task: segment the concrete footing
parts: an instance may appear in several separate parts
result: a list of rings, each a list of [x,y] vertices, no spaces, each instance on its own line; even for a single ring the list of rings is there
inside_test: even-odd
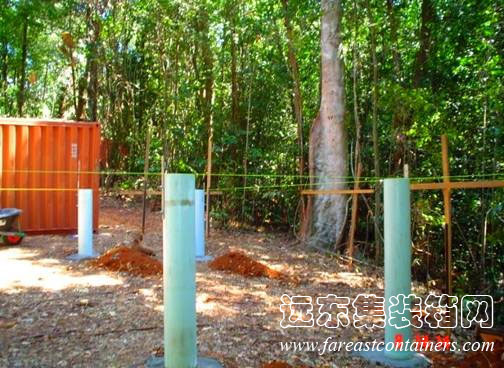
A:
[[[195,368],[223,368],[223,366],[216,360],[210,358],[202,357],[198,357],[197,362],[197,367]],[[147,359],[146,363],[146,367],[149,368],[164,368],[164,357],[151,357]]]
[[[393,359],[389,358],[384,355],[384,351],[360,351],[355,353],[355,355],[363,358],[376,365],[395,368],[424,368],[432,366],[432,361],[422,354],[418,353],[413,353],[410,359]]]
[[[99,255],[99,253],[94,252],[93,254],[89,255],[83,255],[76,253],[77,254],[73,254],[67,257],[68,260],[77,261],[85,260],[90,259],[97,258]]]
[[[205,255],[207,256],[196,256],[195,258],[197,263],[198,262],[207,262],[213,260],[213,257],[211,256]]]

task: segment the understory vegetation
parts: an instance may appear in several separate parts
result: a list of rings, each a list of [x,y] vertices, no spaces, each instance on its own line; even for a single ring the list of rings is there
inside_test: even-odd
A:
[[[160,173],[162,157],[169,172],[196,172],[198,185],[204,186],[210,132],[212,132],[212,188],[222,193],[212,197],[212,218],[222,225],[232,222],[299,231],[301,212],[300,189],[309,188],[308,163],[309,133],[320,106],[320,1],[310,0],[189,0],[94,0],[84,1],[0,0],[0,116],[39,117],[100,121],[104,146],[108,147],[102,161],[104,171],[143,172],[146,138],[150,133],[149,172]],[[393,0],[346,0],[342,2],[341,37],[344,69],[346,142],[348,155],[348,188],[353,188],[357,161],[361,163],[360,187],[380,189],[380,178],[402,175],[406,163],[413,182],[442,182],[441,134],[448,135],[451,181],[504,179],[504,3],[499,1]],[[504,189],[460,189],[452,192],[454,282],[456,294],[492,294],[496,300],[504,298]],[[442,191],[414,191],[412,198],[412,222],[415,278],[442,287],[444,270],[443,199]],[[381,243],[382,207],[373,194],[358,197],[359,213],[356,232],[356,258],[375,263],[376,245]],[[109,175],[104,175],[103,186],[126,188],[140,187],[142,175]],[[158,187],[159,177],[153,175],[148,185]],[[349,200],[347,214],[349,224],[351,208]]]

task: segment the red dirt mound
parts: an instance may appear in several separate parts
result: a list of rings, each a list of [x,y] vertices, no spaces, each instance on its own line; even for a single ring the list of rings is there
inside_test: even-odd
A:
[[[162,264],[157,260],[152,258],[137,250],[135,250],[125,246],[120,246],[111,249],[96,259],[89,262],[94,266],[107,269],[112,271],[123,272],[128,272],[135,275],[145,277],[145,276],[162,275]]]
[[[243,253],[234,251],[232,251],[218,257],[209,264],[209,267],[215,270],[228,271],[248,277],[267,277],[273,279],[286,279],[285,275],[268,267],[261,263],[254,260]]]
[[[284,362],[278,361],[273,361],[262,365],[262,367],[260,368],[294,368],[289,364]]]

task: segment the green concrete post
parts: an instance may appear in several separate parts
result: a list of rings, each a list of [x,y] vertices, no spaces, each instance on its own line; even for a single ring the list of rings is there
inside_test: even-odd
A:
[[[194,174],[164,174],[163,254],[164,311],[164,368],[193,368],[197,366],[196,320],[195,249],[195,209],[194,205],[195,185]]]
[[[410,182],[408,178],[384,179],[384,234],[385,250],[384,254],[385,274],[385,310],[388,320],[388,314],[390,302],[390,297],[401,294],[408,296],[411,292],[411,257]],[[385,330],[385,344],[394,343],[397,334],[401,334],[404,342],[411,341],[412,334],[411,326],[400,329],[390,325],[387,319]],[[394,350],[390,351],[385,351],[385,356],[394,359],[409,359],[413,355],[411,351],[405,351]],[[407,311],[404,317],[411,321],[411,314]]]

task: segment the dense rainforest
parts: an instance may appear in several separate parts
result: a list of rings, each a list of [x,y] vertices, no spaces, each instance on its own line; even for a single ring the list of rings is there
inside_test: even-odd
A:
[[[321,40],[323,6],[316,0],[90,0],[86,1],[0,0],[0,116],[39,117],[100,121],[107,154],[102,163],[104,171],[143,172],[146,143],[149,139],[149,172],[160,173],[162,159],[170,172],[192,172],[198,174],[198,184],[204,186],[209,146],[212,153],[212,188],[221,193],[212,197],[212,219],[214,224],[237,223],[286,229],[301,234],[307,199],[299,194],[301,189],[314,188],[309,162],[311,128],[322,118],[324,54],[328,63],[337,59],[343,91],[337,111],[342,121],[338,155],[346,155],[341,168],[346,174],[341,187],[352,188],[359,177],[360,187],[377,189],[376,195],[360,195],[352,202],[350,197],[337,196],[344,216],[333,250],[343,252],[348,238],[352,208],[358,206],[354,258],[379,264],[382,251],[382,213],[380,177],[402,176],[405,163],[413,182],[442,182],[440,135],[446,134],[449,142],[451,180],[503,179],[504,173],[504,3],[500,1],[394,0],[344,0],[339,4],[337,24],[337,42],[328,48]],[[504,298],[504,191],[500,189],[453,190],[452,196],[454,283],[457,294],[491,291],[496,298]],[[412,196],[412,222],[415,278],[439,286],[444,262],[442,191],[415,191]],[[104,175],[103,186],[124,188],[140,186],[141,175]],[[158,187],[160,178],[153,175],[148,185]]]

